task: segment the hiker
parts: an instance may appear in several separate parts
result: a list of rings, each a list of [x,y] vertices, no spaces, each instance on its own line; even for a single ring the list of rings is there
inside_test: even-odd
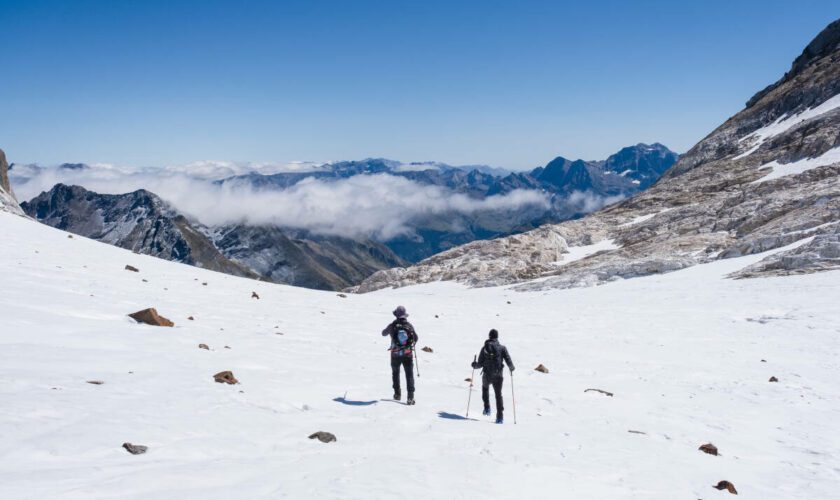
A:
[[[503,368],[505,362],[512,373],[515,369],[507,348],[498,342],[498,331],[492,328],[477,360],[472,363],[472,369],[482,368],[482,397],[484,405],[483,415],[490,416],[489,386],[492,385],[495,393],[496,405],[496,424],[503,424],[503,407],[502,388],[504,377]]]
[[[391,354],[391,365],[394,394],[393,398],[399,401],[401,397],[400,380],[400,366],[404,368],[408,393],[407,405],[415,405],[414,394],[415,390],[414,381],[414,365],[413,361],[414,347],[418,339],[414,327],[407,320],[408,315],[404,306],[398,306],[392,313],[397,318],[382,331],[382,336],[391,336],[391,344],[389,348]]]

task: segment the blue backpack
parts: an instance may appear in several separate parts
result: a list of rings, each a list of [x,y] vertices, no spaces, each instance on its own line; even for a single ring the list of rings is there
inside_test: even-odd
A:
[[[412,354],[413,340],[413,335],[410,327],[404,323],[395,323],[392,332],[392,339],[391,352],[398,355],[408,355]]]

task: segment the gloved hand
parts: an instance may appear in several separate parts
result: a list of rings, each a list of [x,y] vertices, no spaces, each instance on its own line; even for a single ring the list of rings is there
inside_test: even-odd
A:
[[[515,369],[515,367],[509,367],[510,372],[513,373]]]
[[[480,366],[477,362],[472,362],[471,365],[473,369],[477,369],[481,367]]]

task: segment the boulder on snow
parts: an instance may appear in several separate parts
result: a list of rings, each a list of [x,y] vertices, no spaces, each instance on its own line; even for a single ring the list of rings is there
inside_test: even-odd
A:
[[[256,299],[260,299],[260,297],[257,293],[252,291],[252,295],[251,298]]]
[[[721,480],[715,485],[713,487],[719,490],[727,490],[729,493],[737,495],[737,490],[731,482],[725,480]]]
[[[103,385],[104,383],[104,381],[98,380],[88,380],[90,381],[86,381],[86,383],[94,385]]]
[[[193,316],[189,316],[187,319],[191,321],[194,321],[194,317]]]
[[[126,265],[125,268],[125,270],[133,272],[139,272],[139,269],[135,267],[130,265]]]
[[[237,379],[233,375],[232,371],[223,371],[214,375],[215,382],[220,383],[226,383],[232,385],[239,383]]]
[[[543,364],[539,364],[534,370],[542,373],[549,373],[549,371]]]
[[[175,324],[170,320],[158,314],[155,308],[149,308],[130,314],[129,317],[130,317],[139,323],[142,323],[154,326],[171,327]]]
[[[710,443],[709,443],[701,445],[698,449],[701,451],[708,454],[717,456],[718,454],[718,450],[716,446]]]
[[[775,376],[771,376],[771,379],[770,377],[769,382],[778,382],[778,380]]]
[[[340,298],[347,298],[347,295],[343,293],[340,293],[336,295]]]
[[[131,443],[125,442],[127,443],[123,443],[122,447],[132,454],[137,455],[145,453],[148,449],[148,447],[143,445],[135,445]]]
[[[434,352],[432,348],[427,346],[424,346],[421,350],[428,353],[432,353]]]
[[[202,343],[197,346],[201,349],[209,350],[209,346],[206,344],[205,344]]]
[[[310,435],[308,439],[317,439],[324,443],[334,442],[338,440],[335,435],[331,433],[322,431],[318,431]]]

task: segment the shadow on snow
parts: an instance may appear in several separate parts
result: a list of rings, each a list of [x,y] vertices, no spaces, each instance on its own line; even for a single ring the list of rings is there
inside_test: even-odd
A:
[[[367,406],[372,405],[377,403],[378,401],[374,400],[370,401],[361,401],[349,400],[344,397],[337,397],[332,400],[346,405],[355,406]]]
[[[464,420],[475,421],[476,419],[464,417],[464,416],[456,414],[441,411],[437,413],[439,418],[454,420]]]

